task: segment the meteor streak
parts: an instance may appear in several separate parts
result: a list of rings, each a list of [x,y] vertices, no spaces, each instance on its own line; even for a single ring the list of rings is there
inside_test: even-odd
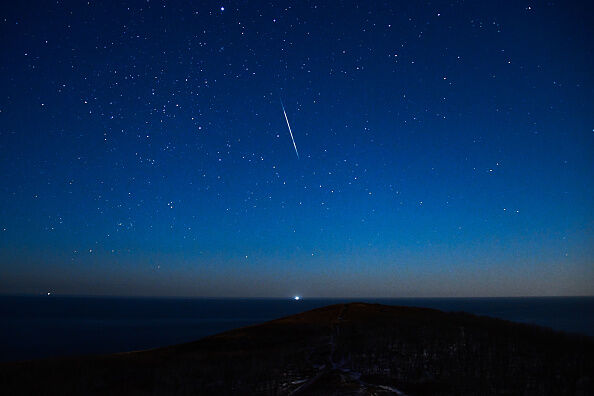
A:
[[[295,151],[298,159],[299,159],[299,155],[294,138],[292,132],[287,115],[285,110],[284,105],[281,98],[281,105],[284,115],[286,121],[290,134]]]

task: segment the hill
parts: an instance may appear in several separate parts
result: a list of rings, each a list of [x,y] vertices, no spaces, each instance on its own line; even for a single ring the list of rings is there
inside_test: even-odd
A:
[[[127,394],[182,394],[343,395],[347,394],[360,395],[593,395],[594,341],[591,337],[566,334],[543,328],[462,313],[447,313],[430,309],[353,303],[334,305],[204,338],[194,342],[152,350],[99,356],[53,359],[0,364],[0,388],[4,394]]]

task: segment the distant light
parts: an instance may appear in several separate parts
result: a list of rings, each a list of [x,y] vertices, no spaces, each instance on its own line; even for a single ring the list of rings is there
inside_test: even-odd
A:
[[[50,296],[51,294],[51,292],[47,292],[47,295]]]
[[[222,11],[226,10],[225,9],[223,5],[220,9]]]
[[[299,300],[302,298],[299,296],[294,296],[294,300]]]

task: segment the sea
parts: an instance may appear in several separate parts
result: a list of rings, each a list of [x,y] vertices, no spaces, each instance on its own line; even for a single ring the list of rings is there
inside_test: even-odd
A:
[[[140,298],[118,297],[44,296],[0,296],[0,361],[15,361],[64,356],[113,353],[148,349],[197,340],[203,337],[239,327],[246,326],[332,304],[346,302],[364,302],[391,305],[425,307],[454,312],[461,311],[519,322],[534,324],[565,332],[583,334],[594,337],[594,297],[454,298],[423,298],[313,299],[303,298],[299,300],[289,299]]]

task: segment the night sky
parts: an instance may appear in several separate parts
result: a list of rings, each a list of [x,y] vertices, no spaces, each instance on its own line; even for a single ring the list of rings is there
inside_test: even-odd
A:
[[[429,1],[290,1],[143,1],[4,1],[0,8],[0,293],[282,297],[298,294],[308,297],[593,295],[594,291],[594,63],[592,3],[563,1]]]

